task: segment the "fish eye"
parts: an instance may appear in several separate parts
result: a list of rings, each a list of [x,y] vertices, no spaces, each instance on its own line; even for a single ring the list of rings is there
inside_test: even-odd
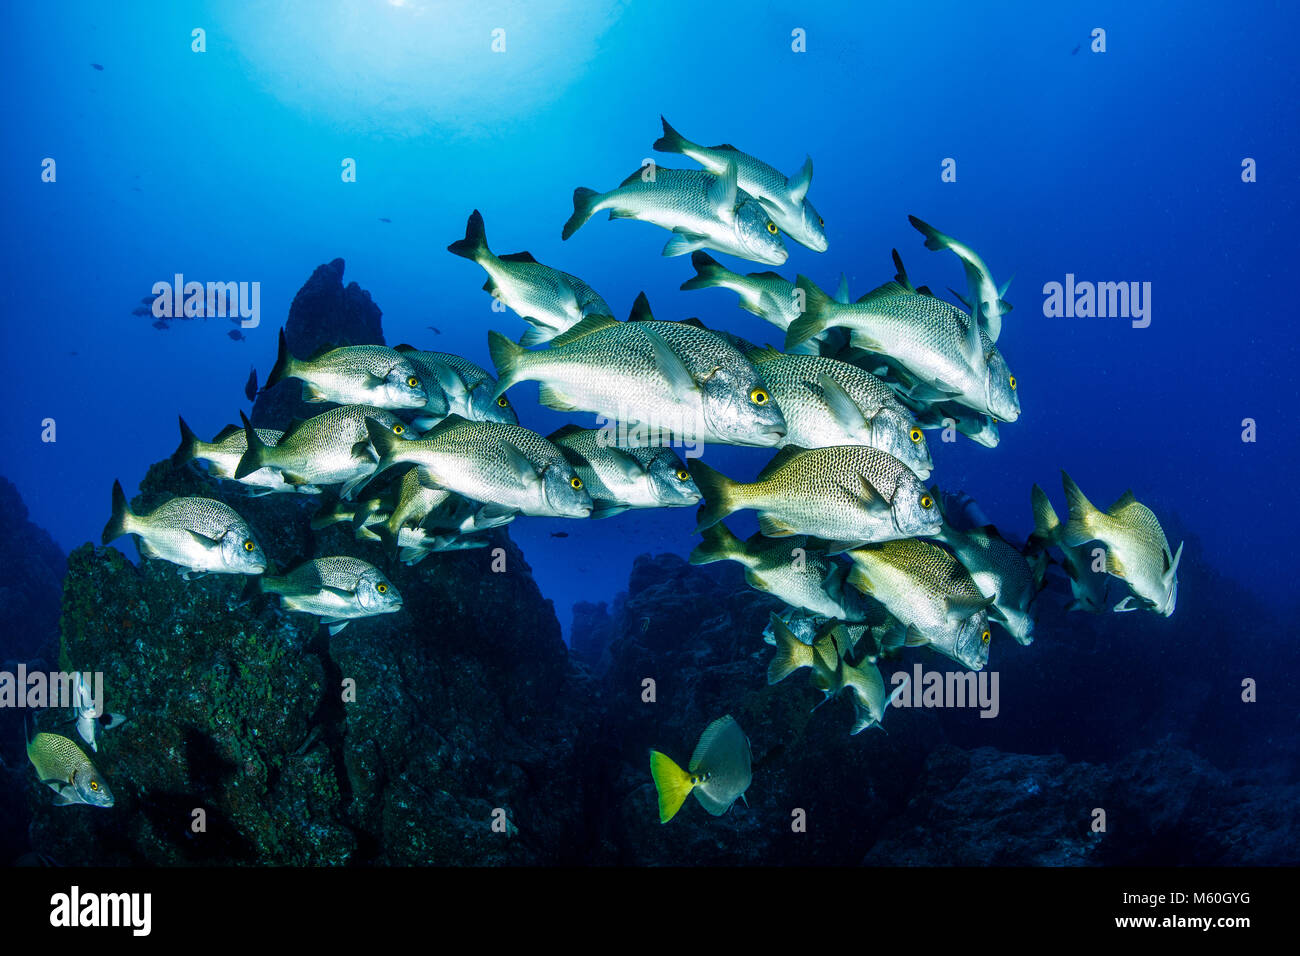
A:
[[[1017,382],[1015,376],[1011,375],[1009,378],[1009,384],[1011,389],[1014,390],[1017,388]]]
[[[819,226],[823,229],[825,224],[824,222],[824,218],[820,217],[819,218]]]
[[[575,476],[569,482],[571,486],[575,490],[579,490],[583,488],[583,482],[579,477]]]
[[[920,503],[923,509],[928,509],[932,508],[934,503],[930,495],[923,495],[920,500]]]
[[[93,779],[90,783],[90,787],[93,792],[97,792],[100,788],[98,782]]]
[[[255,543],[251,539],[243,541],[243,547],[245,551],[250,552],[254,551],[256,547]]]
[[[496,402],[497,406],[504,408],[509,406],[508,399],[504,395],[497,397]]]
[[[909,433],[910,440],[914,443],[919,443],[922,439],[923,435],[921,430],[914,426]]]
[[[778,232],[778,228],[774,222],[769,219],[766,224],[766,228],[769,233],[774,235]]]
[[[409,387],[414,388],[419,387],[420,383],[419,378],[413,375],[407,378],[406,382]]]
[[[990,418],[992,424],[998,424],[999,420],[995,417],[991,417],[991,420]]]
[[[685,469],[678,469],[676,472],[676,476],[678,480],[684,482],[690,480],[690,473]]]
[[[376,589],[378,593],[385,594],[388,590],[388,585],[382,582],[376,584]]]
[[[756,405],[765,405],[769,400],[769,394],[761,388],[755,388],[750,394],[751,402]]]
[[[981,642],[985,645],[989,645],[991,638],[991,632],[986,628],[981,635]]]
[[[398,423],[393,426],[392,429],[395,434],[399,435],[404,434],[405,428],[402,424]]]

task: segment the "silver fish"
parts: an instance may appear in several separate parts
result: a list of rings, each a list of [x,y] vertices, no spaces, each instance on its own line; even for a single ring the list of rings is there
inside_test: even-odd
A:
[[[1002,317],[1013,308],[1004,299],[1010,280],[1000,286],[996,284],[987,266],[979,255],[970,247],[943,233],[916,217],[909,214],[909,222],[924,235],[926,248],[935,251],[946,249],[957,255],[962,264],[968,283],[968,297],[957,296],[973,315],[978,307],[980,320],[992,342],[996,343],[1000,337]]]
[[[676,170],[659,167],[638,169],[615,189],[603,194],[580,186],[573,194],[574,212],[563,228],[562,239],[567,239],[600,210],[609,209],[611,219],[622,218],[639,219],[673,231],[675,235],[664,245],[663,256],[677,256],[708,248],[767,264],[782,265],[788,257],[779,229],[762,204],[737,186],[737,168],[734,162],[717,175],[701,170]]]
[[[426,406],[428,396],[413,366],[395,350],[377,345],[349,346],[327,350],[309,359],[301,360],[290,355],[285,334],[281,328],[276,363],[267,379],[265,389],[287,378],[302,379],[304,400],[315,403],[364,404],[393,409],[414,409]]]
[[[593,518],[608,517],[631,509],[690,506],[700,501],[701,495],[684,463],[671,449],[664,447],[619,447],[608,429],[585,429],[569,424],[547,437],[566,457],[584,483],[593,501]]]
[[[259,583],[262,591],[279,595],[284,608],[316,615],[334,636],[352,620],[397,611],[402,607],[402,596],[382,572],[365,561],[345,556],[332,556],[305,561],[281,577],[264,576]]]
[[[307,484],[292,485],[284,481],[283,476],[273,469],[263,468],[246,475],[241,479],[234,478],[240,460],[247,449],[247,439],[244,431],[240,426],[229,425],[216,435],[211,443],[200,441],[181,416],[179,422],[181,437],[180,445],[172,457],[173,464],[182,464],[194,461],[206,461],[208,473],[216,477],[238,482],[248,488],[250,496],[255,497],[272,493],[296,492],[306,494],[318,494],[322,491],[318,486]],[[277,446],[284,433],[278,430],[255,429],[259,439],[269,446]]]
[[[147,514],[137,515],[131,511],[120,483],[115,480],[112,493],[112,515],[101,536],[104,545],[125,534],[137,535],[139,551],[143,556],[167,561],[186,568],[186,579],[208,573],[259,575],[267,569],[267,559],[246,521],[232,508],[220,501],[199,497],[175,497]]]
[[[1057,547],[1062,554],[1062,566],[1070,581],[1073,599],[1067,606],[1067,610],[1079,610],[1091,613],[1102,613],[1106,608],[1108,577],[1104,572],[1093,572],[1088,547],[1065,545],[1061,539],[1062,525],[1046,494],[1039,485],[1034,484],[1031,495],[1035,529],[1030,542],[1042,548]]]
[[[771,166],[727,144],[711,147],[702,147],[685,139],[661,116],[664,135],[653,144],[656,150],[686,155],[715,175],[722,175],[730,162],[736,165],[739,188],[754,196],[763,205],[779,228],[797,242],[817,252],[825,252],[829,246],[824,230],[824,220],[806,197],[811,181],[813,169],[811,157],[807,158],[798,174],[788,178]]]
[[[400,345],[395,348],[407,357],[446,398],[447,408],[441,409],[432,401],[413,422],[419,428],[428,430],[450,414],[477,421],[492,421],[514,424],[518,423],[517,415],[505,396],[495,396],[497,382],[486,370],[462,357],[451,353],[417,350],[408,345]]]

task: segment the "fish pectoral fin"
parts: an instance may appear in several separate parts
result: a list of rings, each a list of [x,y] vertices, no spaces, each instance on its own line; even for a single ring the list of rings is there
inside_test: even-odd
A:
[[[1116,613],[1123,613],[1135,611],[1140,609],[1134,597],[1131,595],[1126,597],[1118,604],[1114,606],[1113,611]]]
[[[1126,577],[1126,570],[1123,564],[1113,548],[1108,548],[1106,558],[1106,568],[1107,572],[1122,579]]]
[[[798,205],[803,202],[810,187],[813,171],[813,165],[811,157],[806,157],[805,161],[799,172],[792,176],[787,178],[787,187],[789,199],[793,204]]]
[[[840,384],[823,371],[816,380],[822,396],[832,416],[841,427],[850,434],[856,434],[866,429],[869,423],[859,407]]]
[[[708,240],[706,236],[683,230],[675,229],[674,234],[666,243],[661,253],[662,257],[675,257],[690,254],[703,248]]]
[[[218,546],[220,542],[187,528],[187,533],[193,542],[205,550],[210,550]]]
[[[189,569],[181,572],[182,579],[188,582],[198,580],[207,576],[209,572],[197,570]]]
[[[797,534],[797,530],[784,519],[768,514],[759,514],[758,519],[761,533],[767,537],[787,537]]]
[[[629,481],[636,481],[645,475],[646,470],[636,458],[621,449],[609,447],[607,451],[612,462],[622,476]]]
[[[322,622],[327,628],[330,635],[333,636],[337,634],[347,626],[351,622],[348,620],[323,620]]]
[[[548,383],[541,383],[539,390],[539,402],[543,405],[554,410],[570,412],[580,410],[574,400],[564,393],[557,387]]]
[[[728,224],[734,222],[738,190],[738,167],[734,160],[728,159],[722,171],[716,175],[714,182],[709,186],[707,196],[708,202],[717,217]]]
[[[964,621],[981,611],[989,608],[993,605],[994,597],[986,597],[974,598],[963,596],[950,595],[944,600],[947,617],[953,621]]]
[[[909,625],[905,634],[904,646],[909,647],[917,647],[926,645],[931,643],[930,639],[917,629],[915,625]]]
[[[316,386],[308,382],[304,382],[302,390],[302,400],[309,403],[323,403],[329,401],[328,396]]]
[[[504,441],[499,444],[505,458],[508,469],[521,482],[526,485],[533,485],[540,481],[541,476],[534,462],[516,446]]]
[[[1180,542],[1179,546],[1174,556],[1171,567],[1164,577],[1166,583],[1172,581],[1176,576],[1183,552],[1183,547],[1185,542]]]
[[[651,347],[656,365],[668,384],[674,398],[683,399],[698,391],[698,385],[683,361],[672,349],[664,338],[654,330],[642,325],[638,327]]]

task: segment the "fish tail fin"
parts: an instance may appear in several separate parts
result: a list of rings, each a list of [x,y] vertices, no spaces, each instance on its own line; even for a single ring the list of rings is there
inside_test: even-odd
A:
[[[1034,523],[1034,536],[1045,542],[1053,541],[1060,527],[1060,521],[1046,493],[1036,482],[1031,490],[1031,500]]]
[[[672,153],[683,153],[694,145],[674,129],[661,114],[661,121],[664,134],[653,143],[653,148],[657,151]]]
[[[498,380],[493,395],[494,400],[506,391],[519,380],[521,362],[528,350],[496,330],[490,330],[488,334],[488,347],[490,357],[498,374]]]
[[[179,446],[171,457],[172,464],[179,466],[187,463],[196,457],[197,448],[200,442],[195,434],[185,421],[183,417],[178,415],[178,419],[181,438]]]
[[[245,430],[247,449],[241,457],[234,474],[236,480],[243,478],[264,466],[267,447],[257,434],[246,416],[241,412],[241,420]]]
[[[691,470],[697,486],[705,499],[697,515],[697,533],[701,533],[721,521],[736,509],[732,500],[735,483],[724,475],[708,466],[698,459]]]
[[[102,533],[101,542],[105,545],[129,532],[130,520],[133,516],[128,504],[125,494],[119,481],[115,480],[112,491],[112,514]]]
[[[450,244],[447,248],[449,252],[476,262],[491,256],[487,243],[484,220],[479,210],[473,210],[468,219],[465,237]]]
[[[277,357],[275,363],[265,382],[262,391],[267,390],[285,378],[294,377],[294,358],[288,349],[286,336],[282,327],[278,338]]]
[[[768,666],[767,680],[769,685],[776,684],[801,668],[812,664],[812,648],[797,639],[786,623],[773,612],[770,622],[776,644],[776,651]]]
[[[702,250],[697,250],[691,254],[692,265],[697,269],[697,275],[682,284],[679,289],[686,291],[715,287],[722,284],[729,270],[712,257]]]
[[[703,541],[689,554],[689,564],[700,565],[728,559],[743,554],[745,544],[720,522],[702,530]]]
[[[804,293],[804,311],[800,318],[793,321],[787,330],[786,345],[787,350],[819,334],[832,324],[832,314],[835,301],[806,276],[798,275],[795,287]]]
[[[1067,501],[1068,517],[1063,529],[1061,537],[1064,542],[1071,546],[1082,544],[1095,538],[1095,526],[1101,514],[1087,498],[1079,487],[1063,469],[1062,481]]]
[[[651,749],[650,756],[650,769],[657,793],[660,819],[661,823],[667,823],[675,816],[694,787],[689,774],[668,757],[660,752]]]
[[[595,214],[596,207],[601,195],[594,190],[584,187],[578,187],[574,190],[573,197],[574,212],[564,225],[562,232],[562,239],[567,240]]]

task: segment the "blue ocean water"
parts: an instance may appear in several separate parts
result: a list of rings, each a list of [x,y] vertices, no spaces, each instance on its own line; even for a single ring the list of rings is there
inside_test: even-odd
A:
[[[660,113],[696,142],[731,142],[792,174],[809,154],[816,165],[810,196],[825,218],[831,248],[820,255],[793,244],[782,275],[806,274],[830,289],[844,271],[856,296],[893,277],[890,248],[898,248],[915,282],[964,288],[955,258],[927,251],[906,218],[913,213],[976,247],[999,280],[1014,275],[1002,349],[1019,380],[1023,414],[994,449],[932,441],[939,485],[972,493],[999,526],[1022,537],[1030,531],[1029,488],[1037,480],[1061,507],[1057,470],[1064,466],[1099,503],[1131,488],[1165,520],[1199,537],[1199,557],[1273,607],[1289,606],[1294,507],[1285,492],[1297,463],[1293,412],[1298,354],[1286,279],[1294,265],[1298,147],[1293,5],[944,3],[901,5],[824,4],[654,3],[449,4],[410,1],[235,4],[5,5],[6,187],[3,472],[16,483],[33,516],[67,550],[100,535],[115,477],[132,493],[148,465],[174,450],[178,412],[204,435],[238,418],[250,364],[265,378],[291,298],[317,265],[337,257],[383,309],[386,340],[461,353],[487,366],[487,329],[517,336],[527,328],[514,314],[493,312],[479,268],[444,251],[479,208],[495,252],[524,251],[589,281],[622,316],[642,290],[660,318],[701,317],[708,325],[779,345],[779,334],[719,290],[680,292],[690,261],[658,254],[666,235],[647,224],[594,220],[566,243],[559,238],[575,185],[611,188],[653,154]],[[607,599],[623,587],[634,555],[692,548],[693,510],[630,513],[605,521],[519,520],[510,529],[566,627],[574,601]],[[194,280],[260,282],[262,324],[234,342],[224,320],[177,322],[164,332],[130,310],[176,272]],[[1151,326],[1139,330],[1123,319],[1045,317],[1042,287],[1069,274],[1082,280],[1151,282]],[[540,408],[531,383],[511,392],[524,424],[545,434],[574,418]],[[737,478],[753,475],[768,457],[761,451],[710,447],[705,460]],[[1243,419],[1257,422],[1258,441],[1242,442]],[[56,182],[41,181],[43,159],[56,160]],[[1243,159],[1257,163],[1257,182],[1242,182]],[[206,52],[191,50],[193,29],[205,30]],[[356,182],[341,180],[343,160],[355,159]],[[56,422],[57,442],[41,441],[46,418]],[[1093,29],[1105,29],[1105,52],[1093,52]],[[805,31],[806,53],[791,50],[794,30]],[[940,179],[947,158],[956,161],[956,182]],[[493,30],[504,29],[504,52],[492,52]]]

